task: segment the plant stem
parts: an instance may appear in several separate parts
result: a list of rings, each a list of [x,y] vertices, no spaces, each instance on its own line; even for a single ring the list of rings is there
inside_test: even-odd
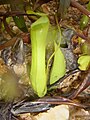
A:
[[[15,35],[11,30],[6,21],[6,17],[3,17],[3,22],[5,29],[10,36],[13,37]]]

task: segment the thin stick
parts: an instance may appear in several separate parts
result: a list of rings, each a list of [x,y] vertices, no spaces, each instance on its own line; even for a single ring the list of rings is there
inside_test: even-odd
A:
[[[4,16],[3,18],[3,22],[5,29],[7,32],[7,34],[8,32],[10,36],[13,37],[15,35],[11,30],[6,21],[6,17]]]
[[[74,0],[71,0],[71,4],[72,6],[77,8],[79,10],[84,14],[88,16],[90,19],[90,11],[89,11],[84,7]]]
[[[31,15],[36,16],[33,14],[28,14],[24,12],[14,11],[10,12],[0,12],[0,17],[5,16],[5,17],[16,16],[22,16],[24,15],[29,16],[33,16]]]
[[[16,37],[14,38],[13,39],[8,41],[5,43],[1,45],[0,46],[0,50],[2,50],[6,48],[7,47],[9,47],[13,45],[16,41],[17,40]]]

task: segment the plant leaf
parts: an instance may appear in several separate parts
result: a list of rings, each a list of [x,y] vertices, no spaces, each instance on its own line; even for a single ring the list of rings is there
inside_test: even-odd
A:
[[[50,79],[50,84],[52,84],[56,82],[58,80],[65,75],[66,69],[66,64],[64,56],[62,52],[56,43],[54,43],[55,45],[55,52],[53,65],[51,70]]]
[[[84,56],[80,56],[78,60],[79,68],[79,69],[84,71],[88,69],[90,66],[90,55],[82,55]]]
[[[20,30],[24,32],[28,32],[28,30],[26,26],[25,21],[23,16],[14,16],[13,19],[16,25]]]
[[[58,15],[62,16],[60,17],[63,18],[64,18],[68,8],[70,5],[70,0],[60,0],[60,3],[58,11]]]
[[[81,20],[80,23],[80,29],[82,30],[87,26],[89,21],[89,17],[85,15],[83,15]],[[89,10],[90,12],[90,0],[89,3],[87,5],[87,10]]]

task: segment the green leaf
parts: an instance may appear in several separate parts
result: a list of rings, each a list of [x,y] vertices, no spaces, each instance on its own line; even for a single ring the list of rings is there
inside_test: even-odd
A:
[[[13,19],[16,25],[20,30],[24,32],[28,32],[28,30],[26,26],[25,21],[23,16],[14,16]]]
[[[9,24],[12,18],[13,17],[7,17],[6,20],[7,23]],[[3,22],[2,25],[2,30],[6,29],[5,28]]]
[[[89,43],[86,42],[82,44],[81,47],[81,51],[83,55],[90,55],[90,47]]]
[[[50,84],[52,84],[59,80],[59,79],[65,75],[66,69],[66,64],[64,56],[62,52],[56,43],[54,43],[55,45],[55,52],[53,65],[51,70],[50,79]]]
[[[89,17],[85,15],[84,14],[80,22],[80,29],[82,30],[87,26],[89,21]],[[90,12],[90,1],[87,5],[87,10],[89,10]]]
[[[78,60],[79,68],[79,69],[84,71],[88,69],[90,66],[90,56],[88,55],[82,55],[84,56],[80,56]]]
[[[25,13],[38,16],[46,16],[46,14],[45,13],[35,12],[29,9],[25,11],[27,12]]]

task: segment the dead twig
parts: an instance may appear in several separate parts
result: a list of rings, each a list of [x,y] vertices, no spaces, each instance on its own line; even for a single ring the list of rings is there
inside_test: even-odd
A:
[[[16,11],[12,11],[10,12],[0,12],[0,17],[4,17],[3,16],[7,17],[20,16],[24,16],[22,15],[29,16],[36,16],[33,14],[28,14],[24,12]]]
[[[0,50],[2,50],[6,48],[14,45],[18,37],[21,36],[22,39],[24,43],[30,43],[30,37],[29,39],[30,34],[29,33],[25,34],[27,33],[24,34],[23,32],[22,34],[20,34],[14,37],[10,40],[0,45]]]
[[[68,98],[72,99],[76,98],[79,94],[89,86],[90,86],[90,71],[89,69],[88,74],[87,72],[83,81],[78,88],[73,94],[68,97]]]
[[[10,40],[7,42],[1,45],[0,46],[0,50],[2,50],[6,48],[6,47],[10,47],[10,46],[14,45],[14,44],[16,41],[17,40],[15,36],[12,40]]]
[[[6,17],[3,17],[3,22],[5,29],[10,36],[13,37],[15,35],[11,30],[6,21]]]
[[[84,7],[74,0],[71,0],[71,4],[72,6],[77,8],[79,10],[84,14],[88,16],[90,19],[90,11],[89,11]]]
[[[62,97],[58,96],[55,96],[51,97],[50,99],[50,97],[39,99],[37,102],[41,104],[46,104],[46,103],[54,105],[57,104],[57,105],[61,104],[72,105],[77,107],[86,108],[88,106],[84,105],[80,104],[81,103],[74,102],[74,101],[67,98]]]

